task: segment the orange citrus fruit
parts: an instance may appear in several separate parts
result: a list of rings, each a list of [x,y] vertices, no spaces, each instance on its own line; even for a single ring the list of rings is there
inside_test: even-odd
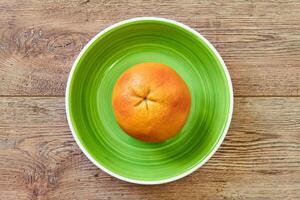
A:
[[[189,112],[191,103],[191,99],[189,90],[183,79],[172,69],[166,65],[160,63],[150,62],[138,64],[130,68],[121,75],[113,89],[112,103],[116,119],[121,128],[128,134],[143,141],[150,142],[161,142],[170,138],[180,131],[187,119]]]

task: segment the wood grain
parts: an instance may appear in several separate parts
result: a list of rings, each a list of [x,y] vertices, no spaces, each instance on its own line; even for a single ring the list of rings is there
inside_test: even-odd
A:
[[[137,0],[133,2],[124,0],[120,1],[112,0],[63,1],[18,0],[13,1],[0,1],[0,96],[7,96],[60,96],[64,95],[67,77],[72,63],[79,52],[91,37],[107,26],[124,19],[141,16],[154,16],[170,18],[184,23],[194,28],[208,38],[221,54],[227,64],[232,77],[236,96],[300,96],[300,89],[300,22],[300,1],[295,0],[283,1],[263,1],[253,0],[249,1],[239,0],[224,1],[220,0],[214,1],[194,1],[190,0],[184,1],[145,1]]]
[[[300,199],[300,33],[300,0],[281,1],[235,0],[198,1],[194,0],[137,0],[133,1],[123,0],[51,0],[47,1],[37,0],[0,0],[0,199],[117,199],[264,199]],[[205,36],[217,49],[225,60],[232,77],[235,95],[235,105],[234,114],[230,130],[222,146],[209,162],[190,176],[172,183],[156,186],[143,186],[126,183],[111,177],[95,167],[82,153],[72,138],[66,121],[64,105],[64,95],[67,77],[74,60],[88,40],[105,27],[122,20],[142,16],[158,16],[177,20],[190,26]]]
[[[300,97],[283,98],[277,97],[270,98],[244,97],[236,98],[233,120],[229,133],[221,147],[211,160],[190,176],[175,182],[158,186],[143,186],[126,183],[111,177],[95,167],[81,152],[72,137],[66,121],[63,97],[14,97],[1,97],[0,103],[0,199],[142,199],[257,199],[300,199]]]

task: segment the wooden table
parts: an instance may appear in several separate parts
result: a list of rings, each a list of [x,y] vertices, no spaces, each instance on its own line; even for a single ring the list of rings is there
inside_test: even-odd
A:
[[[262,0],[210,1],[179,0],[175,1],[119,1],[115,0],[57,1],[19,0],[5,1],[1,0],[0,5],[0,194],[0,200],[30,199],[191,199],[300,199],[300,0],[291,0],[283,2]],[[203,167],[187,177],[172,183],[155,186],[144,186],[127,183],[107,175],[92,164],[82,153],[72,138],[66,119],[64,103],[64,96],[67,78],[73,61],[87,41],[102,29],[116,22],[138,16],[158,16],[177,20],[194,28],[212,42],[224,59],[229,69],[233,83],[235,95],[234,113],[230,130],[220,149]]]

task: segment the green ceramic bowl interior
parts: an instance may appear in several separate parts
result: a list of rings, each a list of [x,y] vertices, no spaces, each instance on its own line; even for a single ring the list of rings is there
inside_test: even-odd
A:
[[[230,83],[221,62],[207,43],[197,35],[178,25],[167,21],[146,19],[127,22],[114,27],[97,37],[82,53],[69,80],[69,88],[67,92],[69,119],[70,126],[73,127],[73,133],[84,150],[97,164],[111,174],[133,182],[163,182],[180,176],[190,171],[206,159],[217,147],[220,141],[226,133],[232,109],[231,100],[232,91]],[[143,62],[158,62],[163,63],[171,67],[184,79],[188,86],[192,97],[192,104],[188,119],[184,127],[178,135],[167,141],[160,143],[148,143],[139,141],[127,135],[119,126],[114,116],[111,101],[113,88],[118,78],[125,70],[134,65]]]

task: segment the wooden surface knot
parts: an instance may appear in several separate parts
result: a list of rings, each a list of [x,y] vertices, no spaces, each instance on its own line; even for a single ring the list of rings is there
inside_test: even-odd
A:
[[[89,40],[83,34],[79,33],[74,33],[71,32],[67,33],[55,34],[49,38],[49,41],[47,45],[47,50],[52,53],[58,56],[63,55],[68,56],[72,56],[77,55],[87,42]]]
[[[33,58],[38,57],[42,57],[54,55],[60,57],[73,57],[78,54],[83,47],[87,42],[89,37],[85,34],[77,32],[67,31],[48,30],[44,27],[36,27],[30,28],[24,27],[13,31],[7,37],[7,32],[3,37],[5,43],[1,45],[1,49],[10,53],[21,55],[23,57]],[[4,44],[8,43],[8,49]]]

